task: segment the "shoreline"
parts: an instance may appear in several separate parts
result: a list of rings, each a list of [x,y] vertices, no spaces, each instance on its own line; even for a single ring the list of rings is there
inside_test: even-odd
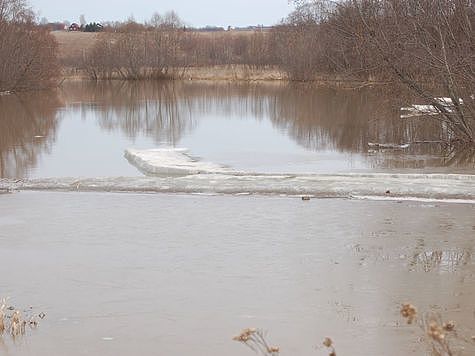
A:
[[[337,76],[321,75],[315,77],[315,79],[306,81],[289,79],[288,75],[283,71],[276,67],[258,68],[251,68],[245,65],[218,65],[214,66],[192,67],[172,69],[168,75],[163,78],[147,78],[146,76],[138,79],[125,79],[118,77],[113,77],[109,79],[95,79],[91,78],[86,69],[67,67],[62,68],[60,83],[67,81],[95,81],[99,82],[104,81],[145,81],[166,80],[189,81],[206,81],[249,82],[256,82],[297,83],[304,83],[316,85],[354,89],[378,85],[387,85],[387,82],[354,80]]]

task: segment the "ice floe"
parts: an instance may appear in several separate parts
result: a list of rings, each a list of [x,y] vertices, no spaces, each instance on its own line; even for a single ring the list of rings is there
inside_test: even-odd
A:
[[[170,176],[176,176],[193,174],[212,173],[225,173],[233,171],[224,166],[218,164],[202,161],[189,155],[188,150],[181,148],[158,148],[156,149],[141,150],[133,149],[127,149],[124,155],[128,161],[143,173],[147,175]]]

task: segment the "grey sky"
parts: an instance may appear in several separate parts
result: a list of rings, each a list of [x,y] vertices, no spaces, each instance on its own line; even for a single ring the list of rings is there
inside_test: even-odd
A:
[[[234,26],[241,26],[262,24],[267,25],[275,24],[293,9],[287,0],[160,0],[155,1],[145,0],[136,0],[132,1],[118,0],[91,0],[69,1],[47,0],[30,0],[29,2],[34,9],[41,17],[45,17],[50,21],[59,21],[66,20],[77,22],[81,14],[85,14],[86,22],[114,20],[125,20],[132,14],[137,21],[148,20],[155,11],[162,13],[174,9],[187,24],[195,26],[216,25],[225,27],[229,25]]]

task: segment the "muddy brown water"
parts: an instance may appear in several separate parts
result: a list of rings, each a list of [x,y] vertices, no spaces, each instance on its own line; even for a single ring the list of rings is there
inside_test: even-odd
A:
[[[8,336],[0,337],[0,355],[209,355],[244,355],[253,353],[231,339],[245,326],[266,329],[270,342],[281,347],[281,355],[327,355],[320,343],[326,335],[334,339],[338,355],[421,355],[428,351],[419,328],[405,325],[399,314],[400,304],[409,300],[422,311],[435,311],[448,320],[455,320],[460,335],[475,335],[475,204],[426,201],[374,201],[343,199],[311,199],[307,201],[287,196],[224,196],[220,195],[23,191],[0,195],[0,296],[10,297],[11,305],[46,313],[38,328],[13,342]],[[377,91],[345,91],[273,84],[187,83],[105,83],[69,82],[57,91],[0,96],[0,178],[136,177],[142,174],[122,157],[125,148],[186,147],[197,156],[238,169],[265,172],[355,173],[362,172],[431,173],[475,173],[473,157],[463,152],[446,156],[437,145],[421,145],[402,150],[368,150],[368,142],[400,143],[439,137],[438,128],[400,120],[399,106]],[[464,355],[473,355],[475,344],[467,344]]]
[[[48,314],[37,329],[15,344],[8,341],[0,348],[5,355],[196,355],[245,355],[251,352],[230,339],[243,328],[251,326],[267,329],[271,343],[281,346],[282,355],[325,355],[319,347],[324,336],[332,336],[341,355],[384,355],[425,354],[418,328],[405,326],[398,312],[400,303],[410,301],[423,310],[434,310],[457,323],[457,328],[471,335],[475,332],[475,314],[474,205],[409,202],[374,202],[337,199],[317,199],[306,201],[284,197],[246,197],[146,194],[22,192],[0,196],[0,291],[19,307],[31,306]]]

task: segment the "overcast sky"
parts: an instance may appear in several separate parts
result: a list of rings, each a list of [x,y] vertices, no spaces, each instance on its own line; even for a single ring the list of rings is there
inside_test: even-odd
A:
[[[150,18],[154,12],[162,13],[174,9],[188,25],[200,27],[206,25],[229,26],[242,26],[262,24],[269,25],[277,23],[291,11],[292,7],[287,0],[157,0],[153,1],[147,0],[136,0],[132,1],[118,0],[82,0],[76,1],[40,0],[30,0],[29,2],[40,17],[46,17],[50,22],[66,20],[77,23],[81,14],[85,14],[86,22],[116,20],[125,20],[132,14],[136,20],[141,22]]]

